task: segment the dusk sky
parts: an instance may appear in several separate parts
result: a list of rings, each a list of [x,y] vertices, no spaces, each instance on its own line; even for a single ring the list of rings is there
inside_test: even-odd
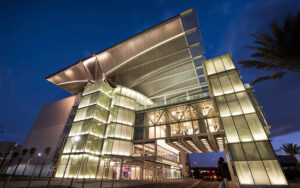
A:
[[[0,37],[1,41],[0,52],[0,88],[0,140],[15,141],[22,144],[31,128],[42,106],[43,105],[71,95],[67,92],[45,80],[45,77],[65,67],[89,56],[93,53],[97,52],[184,11],[190,8],[197,9],[202,34],[206,57],[210,58],[232,52],[232,57],[240,71],[244,82],[252,82],[258,75],[263,75],[267,72],[241,68],[237,61],[248,59],[252,52],[244,46],[254,44],[251,34],[257,31],[263,31],[268,32],[270,23],[276,19],[280,24],[288,14],[294,15],[300,8],[300,0],[235,0],[231,1],[221,0],[182,0],[178,1],[158,0],[145,1],[139,0],[101,1],[33,0],[0,0],[0,10],[1,16]],[[300,77],[295,73],[289,73],[281,80],[261,82],[254,86],[257,98],[263,109],[269,123],[272,127],[271,131],[274,148],[278,154],[284,154],[279,148],[281,144],[291,142],[300,145]],[[210,167],[215,165],[218,155],[211,154],[206,156],[200,155],[190,155],[197,166],[207,160]]]

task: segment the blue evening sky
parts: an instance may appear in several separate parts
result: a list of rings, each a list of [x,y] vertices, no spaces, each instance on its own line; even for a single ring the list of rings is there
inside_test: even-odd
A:
[[[244,46],[252,44],[253,40],[250,35],[256,31],[268,31],[268,25],[274,20],[278,20],[281,24],[288,13],[295,14],[299,9],[299,0],[209,0],[152,0],[146,1],[140,0],[98,1],[86,0],[82,1],[72,0],[0,0],[1,25],[0,30],[0,71],[0,140],[18,141],[22,145],[42,105],[61,99],[70,95],[70,94],[45,80],[45,76],[55,72],[77,61],[114,44],[190,8],[197,9],[207,59],[227,53],[231,53],[235,62],[244,59],[248,59],[251,51]],[[300,128],[300,77],[292,72],[281,80],[264,82],[254,86],[258,100],[263,107],[267,119],[272,127],[272,137],[274,146],[277,152],[283,152],[278,149],[282,143],[293,142],[300,145]],[[190,155],[190,157],[195,165],[208,164],[213,167],[218,156],[214,154],[204,155]],[[257,75],[262,75],[266,72],[244,69],[237,65],[241,72],[244,82],[251,82]]]

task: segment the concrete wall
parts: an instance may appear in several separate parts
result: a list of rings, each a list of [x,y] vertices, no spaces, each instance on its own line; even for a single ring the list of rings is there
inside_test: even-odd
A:
[[[48,157],[47,163],[44,167],[43,171],[42,176],[48,176],[51,165],[52,160],[54,156],[57,146],[61,136],[75,100],[76,96],[71,96],[49,104],[42,106],[42,107],[35,121],[33,126],[26,139],[22,148],[30,150],[30,148],[34,147],[37,149],[26,171],[25,175],[29,175],[31,176],[35,168],[35,175],[38,175],[44,158],[44,151],[46,147],[51,147],[51,151]],[[21,175],[28,159],[29,155],[27,154],[22,161],[19,167],[16,174]],[[16,165],[16,160],[15,164],[8,169],[8,173],[12,174],[14,170]],[[43,156],[38,157],[38,153],[42,153]]]

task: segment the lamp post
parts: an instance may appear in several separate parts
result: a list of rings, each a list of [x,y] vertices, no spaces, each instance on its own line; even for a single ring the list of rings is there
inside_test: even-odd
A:
[[[73,148],[81,138],[81,137],[77,135],[77,136],[72,137],[71,140],[71,149],[70,153],[72,153],[73,149]],[[64,172],[61,183],[62,184],[64,179],[67,168],[69,163],[70,157],[69,155],[67,162]],[[73,178],[72,179],[73,181]]]

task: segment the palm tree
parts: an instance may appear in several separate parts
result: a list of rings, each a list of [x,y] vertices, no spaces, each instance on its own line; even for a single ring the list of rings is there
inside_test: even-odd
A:
[[[32,157],[36,151],[36,149],[37,148],[33,147],[29,150],[29,159],[28,159],[25,167],[23,171],[22,176],[24,176],[26,170],[32,158]]]
[[[255,39],[254,43],[258,46],[249,46],[247,47],[256,51],[250,56],[257,59],[253,60],[246,60],[239,62],[244,67],[249,68],[253,67],[257,69],[266,70],[271,70],[276,72],[271,75],[256,78],[252,83],[253,84],[264,80],[277,79],[282,78],[287,72],[285,71],[296,72],[300,75],[300,11],[293,17],[287,16],[283,25],[283,27],[280,27],[277,22],[273,22],[270,27],[271,29],[271,34],[258,32],[252,35]]]
[[[4,170],[3,174],[7,174],[6,173],[13,160],[19,156],[19,153],[17,152],[13,152],[12,156],[8,163],[8,165],[7,165],[5,170]]]
[[[300,154],[300,146],[297,146],[297,144],[289,143],[285,144],[283,144],[282,147],[279,147],[282,149],[287,153],[289,154],[292,159],[294,159],[298,164],[298,161],[296,157],[295,156],[296,154]]]
[[[51,147],[46,147],[48,148],[45,148],[44,154],[45,152],[45,157],[43,162],[39,173],[39,177],[40,177],[45,164],[47,160],[49,154],[51,150]]]
[[[18,168],[20,163],[25,155],[27,154],[28,150],[29,149],[23,149],[22,152],[20,159],[19,159],[15,169],[12,176],[14,176]]]

